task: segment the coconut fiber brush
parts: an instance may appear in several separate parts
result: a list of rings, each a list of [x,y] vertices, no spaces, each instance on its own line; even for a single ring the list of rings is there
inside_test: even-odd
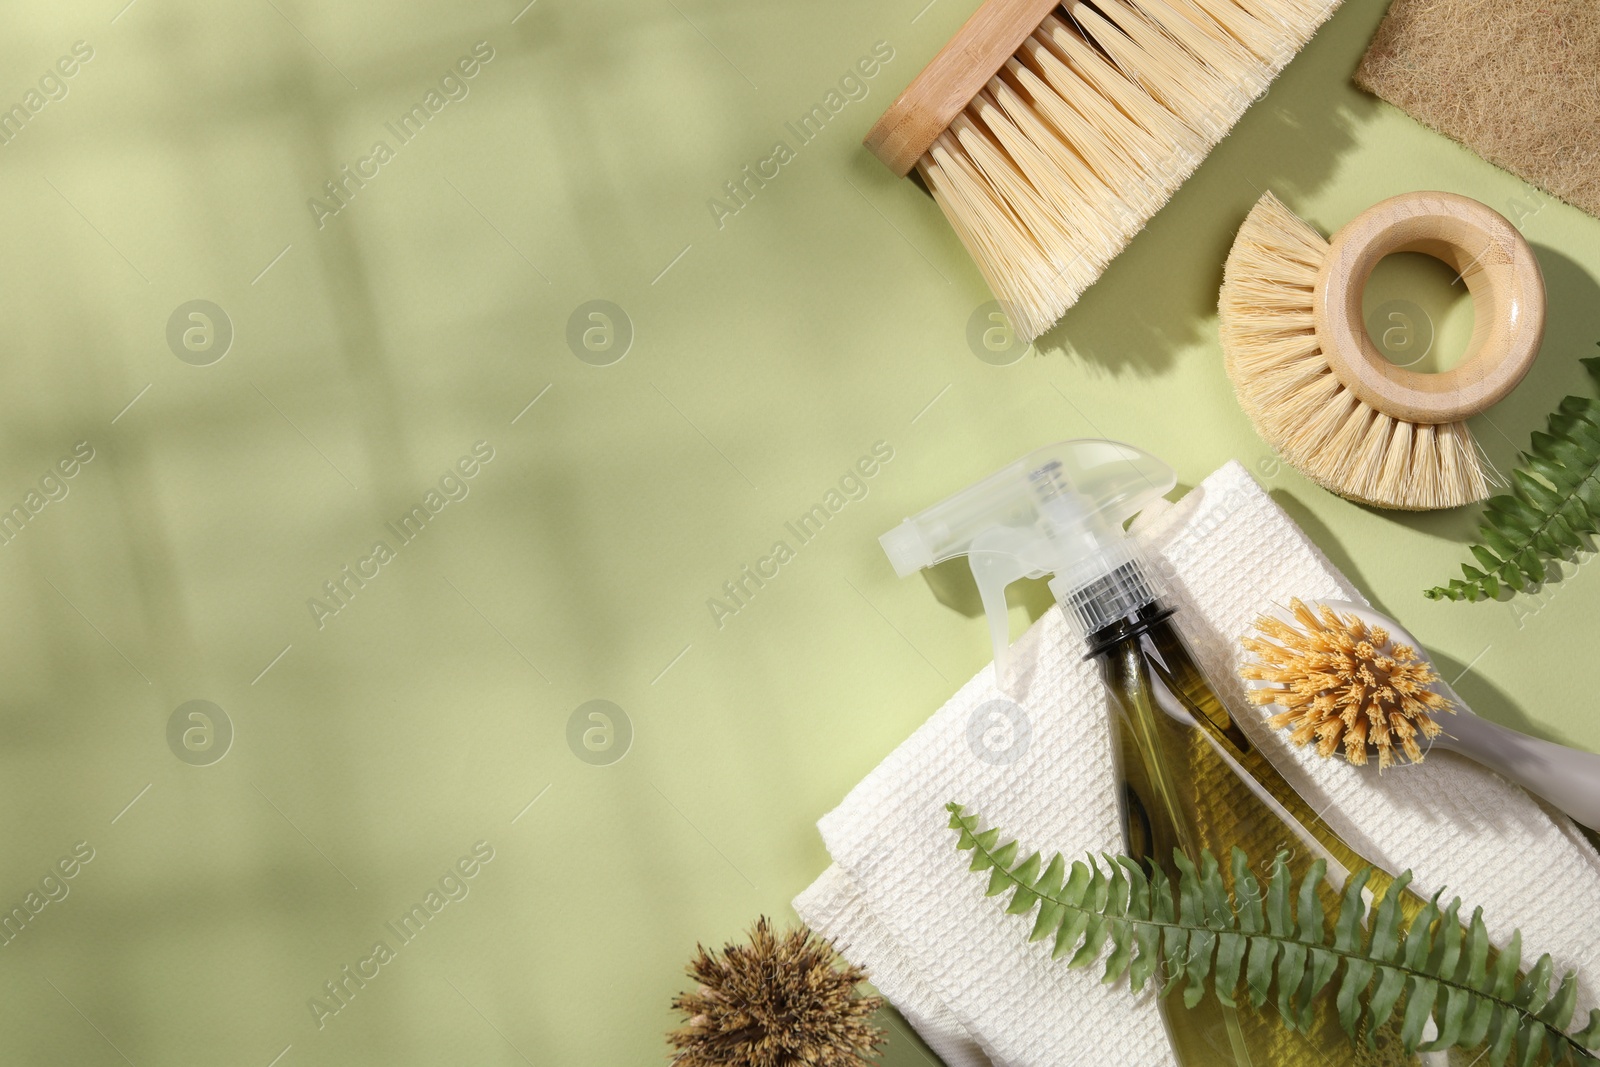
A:
[[[1340,2],[1327,0],[988,0],[887,110],[863,141],[896,175],[917,171],[977,264],[1020,335],[1032,340],[1056,322],[1178,187]]]
[[[1272,709],[1269,725],[1290,730],[1290,739],[1297,745],[1312,745],[1324,758],[1342,752],[1351,764],[1367,764],[1369,747],[1376,750],[1379,769],[1423,761],[1430,748],[1451,751],[1480,763],[1557,806],[1588,827],[1600,827],[1600,756],[1529,737],[1475,716],[1439,676],[1416,640],[1391,620],[1365,606],[1341,601],[1315,601],[1308,605],[1295,598],[1286,609],[1256,620],[1256,633],[1241,640],[1251,657],[1240,669],[1252,703]]]

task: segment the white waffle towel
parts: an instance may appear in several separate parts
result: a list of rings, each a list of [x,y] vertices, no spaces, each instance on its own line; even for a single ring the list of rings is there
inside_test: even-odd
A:
[[[799,916],[862,968],[949,1067],[1153,1067],[1173,1062],[1153,995],[1101,984],[1099,966],[1075,970],[1049,958],[1050,941],[1027,944],[1032,921],[1007,915],[956,850],[943,805],[952,800],[967,804],[1032,850],[1076,855],[1121,849],[1111,767],[1106,693],[1061,611],[1051,610],[1023,637],[1014,654],[1026,671],[1016,693],[1000,693],[986,667],[818,823],[834,865],[793,902]],[[1412,867],[1421,893],[1444,887],[1483,912],[1497,942],[1520,926],[1525,952],[1551,952],[1558,972],[1576,968],[1584,984],[1578,1018],[1585,1017],[1600,983],[1600,859],[1571,824],[1497,776],[1454,754],[1437,752],[1422,764],[1378,773],[1294,747],[1246,703],[1237,674],[1239,641],[1260,613],[1293,597],[1365,600],[1238,463],[1230,463],[1161,514],[1143,514],[1134,529],[1167,581],[1179,628],[1246,732],[1336,830],[1367,857],[1393,871]],[[987,702],[1010,699],[1026,713],[996,739]]]

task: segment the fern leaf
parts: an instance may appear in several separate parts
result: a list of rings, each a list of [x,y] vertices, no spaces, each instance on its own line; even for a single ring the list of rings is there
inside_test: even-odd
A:
[[[1226,931],[1218,934],[1218,944],[1213,988],[1219,1001],[1227,1007],[1236,1007],[1234,997],[1249,940],[1241,933]]]
[[[1406,982],[1406,972],[1391,966],[1379,966],[1378,971],[1378,983],[1372,994],[1368,1009],[1369,1019],[1366,1039],[1369,1048],[1377,1048],[1376,1038],[1377,1032],[1387,1025],[1398,1004]]]
[[[1058,853],[1051,860],[1046,870],[1035,886],[1035,891],[1042,901],[1038,917],[1029,941],[1037,941],[1052,935],[1059,926],[1065,912],[1065,905],[1051,898],[1058,894],[1064,884],[1066,866],[1062,856]]]
[[[1507,1005],[1501,1004],[1495,1007],[1493,1024],[1491,1028],[1492,1042],[1488,1054],[1489,1067],[1503,1067],[1512,1053],[1519,1029],[1515,1026],[1516,1012]]]
[[[1231,856],[1231,869],[1234,886],[1234,895],[1240,929],[1247,934],[1255,934],[1264,929],[1263,899],[1259,884],[1251,870],[1247,856],[1242,849],[1234,847]]]
[[[1272,998],[1286,1026],[1306,1032],[1315,1020],[1315,1003],[1337,981],[1335,1000],[1341,1025],[1349,1037],[1375,1046],[1377,1033],[1398,1016],[1399,1041],[1407,1053],[1487,1046],[1481,1056],[1491,1067],[1594,1060],[1590,1051],[1600,1049],[1600,1011],[1591,1012],[1584,1029],[1569,1034],[1578,994],[1576,977],[1569,973],[1552,987],[1553,961],[1543,955],[1527,975],[1520,975],[1521,938],[1516,932],[1490,968],[1490,941],[1480,908],[1463,925],[1458,898],[1441,907],[1438,893],[1408,922],[1398,902],[1411,877],[1409,870],[1393,880],[1376,907],[1369,909],[1362,895],[1373,871],[1359,870],[1348,879],[1331,923],[1321,904],[1324,864],[1314,863],[1296,886],[1285,852],[1274,857],[1265,893],[1239,848],[1230,855],[1232,898],[1215,856],[1203,851],[1197,861],[1175,849],[1176,884],[1162,866],[1125,856],[1091,855],[1070,865],[1058,854],[1046,861],[1035,851],[1019,861],[1017,841],[1002,841],[998,828],[979,830],[979,816],[949,804],[958,850],[973,852],[970,870],[988,873],[989,895],[1011,894],[1004,911],[1021,917],[1039,909],[1029,940],[1054,937],[1053,958],[1070,955],[1069,967],[1086,967],[1105,955],[1104,982],[1118,983],[1125,975],[1136,992],[1165,968],[1162,998],[1182,987],[1185,1006],[1194,1008],[1208,992],[1231,1009],[1241,975],[1256,1009]],[[1437,1036],[1424,1047],[1422,1037],[1431,1020]]]
[[[1268,935],[1251,937],[1247,963],[1247,981],[1250,991],[1250,1002],[1252,1007],[1259,1008],[1263,1005],[1270,991],[1274,966],[1281,943]]]
[[[1114,918],[1108,920],[1109,934],[1113,948],[1107,958],[1105,970],[1102,980],[1105,984],[1114,984],[1127,972],[1132,962],[1133,932],[1133,924],[1124,919]]]
[[[1031,888],[1038,876],[1041,860],[1039,853],[1035,852],[1011,874],[1014,880],[1020,884],[1008,911],[1014,914],[1025,914],[1031,911],[1038,898]]]
[[[1600,401],[1568,395],[1548,418],[1546,431],[1531,434],[1529,450],[1521,455],[1521,465],[1512,472],[1507,492],[1487,501],[1479,529],[1480,544],[1470,547],[1478,566],[1462,564],[1463,577],[1425,591],[1429,599],[1470,600],[1498,599],[1502,583],[1519,592],[1546,580],[1555,562],[1573,560],[1586,547],[1582,536],[1600,532]],[[1600,356],[1580,360],[1591,376],[1600,383]]]
[[[1591,1050],[1600,1049],[1600,1009],[1591,1009],[1587,1025],[1572,1037],[1586,1049]]]

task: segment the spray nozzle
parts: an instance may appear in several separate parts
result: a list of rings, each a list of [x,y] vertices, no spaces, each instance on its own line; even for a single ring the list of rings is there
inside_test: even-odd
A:
[[[1009,637],[1005,590],[1014,580],[1054,575],[1050,588],[1085,635],[1153,600],[1156,593],[1135,545],[1124,535],[1123,524],[1153,500],[1166,494],[1177,483],[1174,471],[1156,457],[1122,442],[1081,438],[1042,448],[901,523],[879,540],[900,577],[958,555],[967,556],[987,616],[994,648],[997,679],[1004,677]]]

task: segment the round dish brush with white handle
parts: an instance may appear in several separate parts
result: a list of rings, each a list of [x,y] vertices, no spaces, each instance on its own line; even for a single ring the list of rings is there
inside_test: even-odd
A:
[[[1478,202],[1442,191],[1403,194],[1372,206],[1327,240],[1268,192],[1248,215],[1228,256],[1218,308],[1225,366],[1241,405],[1264,440],[1306,476],[1339,495],[1367,504],[1410,511],[1452,507],[1487,499],[1491,478],[1465,420],[1504,398],[1524,377],[1542,341],[1545,307],[1542,273],[1526,240],[1505,218]],[[1439,374],[1421,373],[1397,366],[1377,351],[1362,322],[1362,292],[1373,269],[1384,256],[1407,250],[1442,259],[1464,280],[1474,304],[1474,329],[1460,364]]]
[[[1474,715],[1438,675],[1415,639],[1391,620],[1365,606],[1329,599],[1306,604],[1295,598],[1285,613],[1258,618],[1255,635],[1241,639],[1252,658],[1239,669],[1253,704],[1275,707],[1270,724],[1290,731],[1296,745],[1314,744],[1319,754],[1329,758],[1342,750],[1350,763],[1366,764],[1369,747],[1376,749],[1380,770],[1404,761],[1421,762],[1430,749],[1450,750],[1477,762],[1553,804],[1587,827],[1600,828],[1600,756],[1529,737]]]

